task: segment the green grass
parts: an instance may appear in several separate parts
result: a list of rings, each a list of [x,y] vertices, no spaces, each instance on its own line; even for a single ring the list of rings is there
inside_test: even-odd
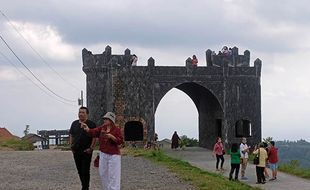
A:
[[[293,175],[304,178],[309,179],[310,179],[310,169],[301,168],[299,165],[299,162],[296,160],[292,160],[288,163],[284,164],[280,164],[279,167],[279,171],[280,171]]]
[[[166,155],[161,151],[148,150],[138,149],[133,149],[127,148],[124,150],[124,154],[128,154],[134,156],[141,156],[145,158],[149,159],[156,163],[167,167],[171,172],[176,173],[182,180],[190,182],[194,186],[202,190],[245,190],[258,189],[260,188],[255,188],[239,182],[231,181],[219,174],[213,173],[206,171],[200,169],[191,165],[187,162],[178,159],[172,158]]]
[[[19,151],[29,151],[34,149],[34,148],[33,144],[29,142],[24,140],[15,139],[11,139],[9,140],[1,141],[0,144],[1,147],[4,147]]]

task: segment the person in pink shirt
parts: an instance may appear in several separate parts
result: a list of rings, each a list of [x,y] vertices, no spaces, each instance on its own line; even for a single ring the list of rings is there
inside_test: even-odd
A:
[[[225,153],[221,138],[219,137],[217,137],[217,139],[213,149],[213,157],[217,156],[216,157],[216,170],[219,171],[218,166],[219,166],[219,162],[221,159],[221,170],[223,170],[224,158],[224,153]]]
[[[193,54],[192,59],[192,65],[196,67],[197,67],[198,63],[198,60],[195,54],[194,56]]]

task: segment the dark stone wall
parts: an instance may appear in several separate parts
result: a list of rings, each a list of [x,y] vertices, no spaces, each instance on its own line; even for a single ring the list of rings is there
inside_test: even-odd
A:
[[[90,110],[90,118],[99,124],[103,114],[108,111],[112,111],[116,113],[117,124],[123,129],[126,123],[130,121],[138,121],[142,123],[144,130],[144,141],[148,141],[153,139],[155,131],[155,121],[154,117],[158,104],[168,91],[174,88],[178,88],[187,94],[194,102],[198,111],[199,117],[199,140],[200,146],[211,149],[217,136],[221,136],[223,139],[227,148],[232,142],[241,142],[241,137],[236,137],[236,129],[235,125],[238,120],[247,120],[251,122],[251,135],[248,139],[250,145],[261,141],[261,89],[260,85],[261,67],[261,62],[258,58],[252,67],[249,65],[250,56],[250,52],[245,50],[244,55],[238,55],[238,48],[233,48],[232,54],[228,56],[218,55],[212,54],[210,49],[206,51],[206,56],[207,66],[203,66],[195,67],[191,65],[191,58],[187,59],[184,66],[175,67],[167,66],[155,66],[155,61],[152,57],[148,61],[148,66],[131,66],[131,55],[130,50],[126,49],[124,55],[111,55],[111,47],[107,46],[103,54],[93,55],[89,50],[83,49],[83,70],[86,74],[87,78],[87,105]]]

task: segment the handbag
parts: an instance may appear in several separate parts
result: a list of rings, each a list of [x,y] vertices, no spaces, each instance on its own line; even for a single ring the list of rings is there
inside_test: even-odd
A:
[[[100,158],[99,155],[97,155],[94,161],[94,167],[98,167],[97,168],[99,167],[99,162]]]
[[[243,164],[244,162],[243,158],[241,156],[240,160],[240,164]]]
[[[258,165],[259,164],[259,160],[260,150],[259,150],[257,155],[255,156],[253,160],[253,164]]]

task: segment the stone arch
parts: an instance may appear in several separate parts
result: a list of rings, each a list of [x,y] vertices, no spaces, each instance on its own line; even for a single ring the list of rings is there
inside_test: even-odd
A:
[[[145,120],[141,119],[143,118],[130,117],[124,120],[123,130],[124,140],[127,141],[143,141],[143,142],[147,141],[147,126]]]
[[[184,135],[198,139],[198,111],[196,106],[191,98],[187,94],[180,90],[176,88],[172,88],[171,90],[167,92],[158,105],[156,111],[154,115],[155,125],[155,132],[159,134],[160,139],[166,138],[170,139],[176,130],[179,136]],[[190,120],[185,119],[190,116]]]
[[[143,124],[141,122],[137,121],[130,121],[126,123],[125,122],[124,131],[124,140],[127,141],[143,141]]]
[[[87,86],[87,103],[90,113],[89,118],[99,124],[103,114],[109,111],[114,111],[116,115],[116,119],[123,132],[125,123],[129,121],[140,121],[143,125],[144,134],[143,139],[145,141],[154,139],[155,128],[154,116],[158,105],[160,101],[170,89],[177,88],[186,93],[194,102],[199,114],[199,134],[200,146],[212,149],[216,136],[222,136],[226,147],[231,142],[241,141],[238,137],[235,137],[235,120],[246,116],[251,120],[251,138],[247,138],[250,145],[261,141],[261,72],[262,64],[261,60],[256,59],[253,66],[249,65],[250,56],[250,52],[245,50],[244,55],[238,53],[238,48],[233,48],[232,58],[227,63],[222,55],[213,55],[211,50],[206,50],[206,56],[207,66],[194,67],[189,63],[190,59],[186,61],[185,66],[156,66],[153,57],[148,60],[147,66],[142,66],[132,67],[129,63],[131,53],[127,49],[123,55],[112,54],[111,48],[108,46],[102,54],[94,54],[84,48],[82,52],[83,64],[83,70],[86,74]],[[143,118],[144,122],[139,118]]]
[[[199,121],[198,125],[199,141],[200,146],[208,148],[212,148],[213,144],[217,136],[222,136],[223,132],[223,125],[222,121],[223,117],[223,111],[222,106],[217,96],[208,88],[204,86],[194,82],[185,82],[182,83],[171,85],[167,88],[167,83],[163,88],[165,90],[161,90],[162,94],[163,94],[160,99],[156,105],[155,110],[156,110],[159,104],[161,99],[165,96],[165,94],[173,88],[176,88],[182,91],[190,97],[194,103],[197,109],[198,113]]]

